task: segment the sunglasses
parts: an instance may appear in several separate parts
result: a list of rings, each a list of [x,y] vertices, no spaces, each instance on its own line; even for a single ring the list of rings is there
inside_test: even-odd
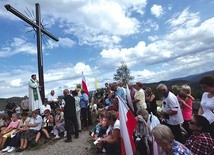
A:
[[[195,125],[199,125],[196,123],[191,120],[190,119],[189,123]]]

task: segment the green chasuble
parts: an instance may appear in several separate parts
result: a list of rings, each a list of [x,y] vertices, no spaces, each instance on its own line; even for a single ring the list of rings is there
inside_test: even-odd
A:
[[[33,89],[33,94],[35,102],[37,99],[38,101],[38,93],[37,88],[31,88]],[[31,79],[31,82],[34,83],[35,83],[35,81]]]

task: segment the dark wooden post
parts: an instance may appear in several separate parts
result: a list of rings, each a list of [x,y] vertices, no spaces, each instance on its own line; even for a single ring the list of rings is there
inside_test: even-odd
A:
[[[42,45],[42,33],[43,33],[52,39],[56,41],[59,41],[59,39],[47,31],[43,28],[42,29],[41,22],[40,7],[39,3],[37,3],[35,4],[36,8],[36,24],[35,22],[24,15],[11,6],[9,4],[5,5],[5,8],[12,13],[23,20],[29,24],[33,27],[36,28],[37,38],[37,50],[38,68],[39,80],[39,84],[41,87],[40,92],[42,101],[44,104],[45,96],[44,80],[43,67],[43,62]]]

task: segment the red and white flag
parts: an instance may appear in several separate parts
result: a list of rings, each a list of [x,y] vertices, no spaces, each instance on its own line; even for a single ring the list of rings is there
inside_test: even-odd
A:
[[[87,86],[85,77],[83,73],[82,71],[82,88],[81,86],[82,90],[84,90],[87,95],[89,96],[89,94]]]
[[[134,112],[134,108],[131,97],[130,91],[127,83],[126,87],[127,101],[129,105],[130,109],[131,107],[132,112]]]
[[[134,129],[136,128],[137,122],[133,114],[129,108],[128,107],[124,100],[118,96],[118,98],[119,104],[118,102],[119,108],[119,115],[120,125],[121,143],[121,154],[124,155],[133,155],[136,151],[136,149],[133,136]]]

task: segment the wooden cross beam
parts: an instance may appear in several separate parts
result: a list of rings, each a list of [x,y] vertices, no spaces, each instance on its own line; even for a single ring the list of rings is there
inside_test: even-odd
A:
[[[25,15],[21,13],[11,6],[9,4],[5,5],[5,8],[12,13],[23,20],[29,24],[33,27],[36,28],[37,38],[37,53],[38,65],[39,81],[39,85],[41,86],[40,95],[41,93],[41,98],[44,104],[45,96],[44,81],[43,66],[43,62],[42,45],[42,33],[43,33],[52,39],[56,41],[59,41],[59,39],[44,29],[41,25],[41,20],[40,5],[37,3],[35,4],[36,8],[36,22],[35,22],[27,17]]]

